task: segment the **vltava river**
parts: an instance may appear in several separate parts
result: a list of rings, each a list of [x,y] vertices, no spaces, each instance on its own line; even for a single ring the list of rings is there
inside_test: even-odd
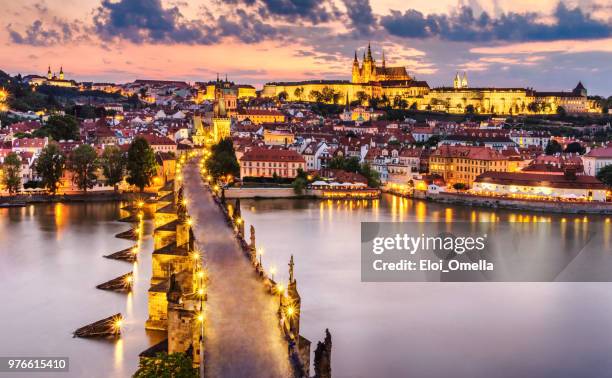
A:
[[[381,200],[373,202],[273,200],[242,200],[242,212],[247,225],[255,225],[258,246],[264,248],[263,261],[266,268],[277,267],[276,279],[286,282],[289,257],[294,254],[296,275],[302,302],[301,332],[313,342],[312,350],[323,336],[324,329],[329,328],[333,337],[332,367],[333,377],[466,377],[609,377],[612,370],[612,283],[439,283],[361,283],[360,278],[360,221],[477,221],[520,222],[527,232],[539,222],[548,222],[554,227],[564,223],[586,227],[597,235],[587,247],[608,255],[612,253],[610,244],[611,226],[608,219],[596,216],[548,215],[466,207],[455,207],[385,195]],[[612,271],[612,266],[601,267]]]
[[[125,262],[107,259],[101,256],[135,245],[133,241],[114,238],[114,234],[128,229],[130,224],[115,221],[122,214],[118,203],[91,203],[87,204],[46,204],[10,209],[0,209],[0,297],[2,301],[0,316],[0,356],[66,356],[70,358],[70,374],[56,373],[49,375],[41,373],[22,373],[15,376],[130,377],[137,369],[139,353],[161,339],[160,335],[144,332],[144,322],[148,316],[147,299],[151,269],[152,238],[147,236],[142,240],[139,261],[133,265]],[[125,316],[121,339],[115,340],[101,340],[72,338],[72,332],[79,327],[119,312]],[[133,270],[135,279],[133,292],[127,295],[100,290],[94,286]],[[145,222],[145,235],[150,235],[151,224]]]
[[[302,297],[302,334],[313,342],[313,350],[327,327],[331,330],[333,341],[333,377],[563,377],[607,377],[612,368],[612,284],[605,283],[361,283],[360,278],[360,221],[486,221],[490,220],[522,222],[529,228],[533,221],[560,222],[565,217],[449,206],[385,196],[376,202],[278,200],[242,201],[242,212],[248,225],[256,225],[258,246],[264,247],[263,265],[277,267],[276,279],[286,282],[288,257],[294,253],[299,291]],[[70,377],[128,377],[137,369],[139,353],[160,339],[160,335],[144,331],[151,264],[152,238],[147,236],[143,239],[138,263],[133,264],[106,259],[101,256],[131,246],[134,242],[114,238],[114,234],[128,229],[129,225],[115,220],[121,215],[120,204],[98,203],[94,204],[45,204],[16,209],[0,209],[0,356],[70,356]],[[121,311],[125,318],[122,337],[117,341],[72,338],[73,329]],[[590,229],[604,234],[592,247],[610,255],[610,224],[600,217],[566,216],[566,222],[587,223]],[[133,294],[127,295],[98,290],[94,286],[134,269],[136,279]],[[145,236],[150,234],[151,225],[147,222]]]

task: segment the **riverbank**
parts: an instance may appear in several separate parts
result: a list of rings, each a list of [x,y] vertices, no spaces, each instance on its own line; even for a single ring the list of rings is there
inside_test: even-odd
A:
[[[119,201],[130,201],[137,197],[140,198],[150,198],[155,196],[155,193],[143,192],[145,193],[133,192],[95,191],[97,192],[60,194],[55,195],[43,194],[28,194],[8,196],[0,196],[0,204],[24,204],[45,203],[64,202],[62,203],[77,202],[96,202]]]
[[[311,189],[305,189],[302,194],[296,194],[293,188],[281,187],[230,187],[225,190],[225,197],[229,199],[241,198],[242,199],[250,198],[255,199],[302,199],[306,198],[315,199],[372,199],[379,198],[381,191],[377,189],[345,190],[333,190]]]
[[[418,198],[432,201],[442,203],[472,207],[501,208],[513,210],[522,210],[538,212],[555,213],[582,214],[591,214],[612,215],[612,203],[606,202],[569,202],[555,201],[533,200],[524,200],[507,198],[480,196],[468,194],[440,192],[441,193],[430,193],[416,192],[414,198]]]
[[[606,202],[570,202],[535,200],[525,200],[508,198],[480,196],[468,194],[443,192],[437,193],[429,193],[417,191],[413,197],[391,191],[382,191],[394,195],[443,203],[470,207],[499,208],[528,211],[551,213],[586,214],[593,214],[612,215],[612,203]],[[225,190],[225,197],[229,199],[306,199],[364,199],[378,197],[372,195],[361,197],[357,195],[339,195],[342,193],[325,193],[321,190],[306,189],[303,195],[297,195],[292,188],[281,188],[258,187],[254,188],[229,188]]]

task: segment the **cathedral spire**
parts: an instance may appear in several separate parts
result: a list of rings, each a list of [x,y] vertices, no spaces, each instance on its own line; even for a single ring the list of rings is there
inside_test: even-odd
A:
[[[367,55],[367,59],[371,61],[372,60],[372,56],[371,52],[370,41],[368,44]]]
[[[355,49],[354,62],[354,64],[358,64],[358,62],[357,53]]]
[[[382,67],[385,68],[385,60],[384,47],[382,50]]]

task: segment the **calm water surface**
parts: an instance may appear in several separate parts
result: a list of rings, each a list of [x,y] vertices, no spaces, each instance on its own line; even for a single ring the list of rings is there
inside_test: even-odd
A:
[[[288,256],[295,254],[298,285],[302,298],[302,333],[316,345],[327,326],[333,334],[333,377],[609,377],[612,368],[612,283],[360,283],[360,221],[465,220],[538,221],[560,222],[561,217],[447,206],[386,196],[378,202],[267,200],[241,202],[246,223],[256,225],[258,245],[265,249],[264,266],[278,268],[277,279],[286,281]],[[142,242],[139,262],[134,265],[107,259],[103,255],[131,246],[133,242],[114,238],[113,234],[126,230],[130,225],[116,221],[121,214],[118,203],[38,205],[17,209],[0,209],[0,290],[2,302],[0,317],[0,356],[70,356],[71,377],[128,377],[137,369],[139,353],[160,339],[160,335],[144,331],[151,264],[152,239],[147,235]],[[122,338],[117,341],[78,339],[71,337],[73,329],[118,312],[122,312],[126,320]],[[126,295],[98,290],[94,286],[134,269],[136,280],[133,294]],[[589,228],[603,232],[602,242],[590,247],[610,253],[610,225],[604,218],[588,217]]]
[[[329,328],[333,336],[332,369],[335,377],[611,377],[612,366],[612,283],[360,283],[360,221],[485,221],[492,220],[529,223],[545,221],[557,226],[564,217],[463,207],[457,207],[385,196],[378,202],[269,200],[251,200],[241,202],[246,225],[255,224],[258,246],[264,248],[264,266],[278,268],[277,279],[286,282],[287,263],[291,254],[295,255],[298,286],[302,299],[301,333],[315,344],[322,339],[324,329]],[[610,245],[611,225],[602,217],[565,216],[567,222],[585,224],[599,235],[596,243],[587,247],[610,254]]]
[[[147,297],[151,268],[152,238],[146,235],[140,246],[145,253],[140,253],[138,262],[134,264],[104,258],[101,256],[134,245],[133,241],[114,238],[114,234],[129,229],[129,224],[116,221],[121,215],[120,205],[115,203],[92,203],[88,204],[45,204],[12,209],[0,209],[0,297],[2,301],[0,317],[0,356],[68,356],[70,360],[70,374],[51,374],[47,376],[102,377],[129,377],[137,368],[139,353],[158,340],[160,335],[145,333],[144,322],[147,317]],[[76,328],[119,312],[125,318],[122,337],[117,340],[99,340],[72,338],[72,333]],[[135,285],[132,294],[122,294],[96,289],[94,286],[133,270],[135,274]],[[151,225],[147,222],[144,226],[150,236]],[[24,377],[31,373],[21,373],[17,377]],[[38,372],[35,377],[46,375]]]

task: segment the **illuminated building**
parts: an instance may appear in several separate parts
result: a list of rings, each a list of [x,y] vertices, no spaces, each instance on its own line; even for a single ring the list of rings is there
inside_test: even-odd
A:
[[[250,108],[241,110],[236,114],[236,120],[241,121],[250,120],[253,124],[272,123],[280,123],[285,122],[285,115],[281,112],[275,109],[258,109]]]
[[[612,145],[608,145],[610,146],[594,149],[582,156],[582,158],[584,169],[585,174],[592,176],[596,176],[603,167],[610,165],[612,165]]]
[[[377,65],[371,54],[370,45],[361,64],[355,55],[351,70],[351,81],[343,80],[317,80],[297,82],[271,82],[264,85],[262,97],[277,97],[282,94],[289,101],[305,101],[344,104],[358,100],[365,103],[369,98],[381,98],[385,96],[394,107],[399,99],[404,105],[421,110],[432,110],[453,113],[463,113],[470,112],[488,114],[555,114],[560,106],[568,113],[601,113],[601,108],[597,101],[588,98],[586,88],[580,83],[570,92],[539,92],[529,88],[479,87],[468,86],[467,72],[455,75],[452,86],[432,88],[424,81],[417,81],[407,73],[404,67],[387,67],[383,53],[381,65]]]
[[[487,172],[480,175],[475,179],[472,191],[476,194],[491,196],[502,196],[520,199],[557,200],[563,199],[568,200],[601,201],[605,201],[606,195],[606,186],[594,177],[585,175],[577,175],[571,172],[567,172],[562,175],[553,175],[516,172],[511,173],[493,172]]]
[[[270,178],[275,176],[283,178],[295,178],[299,169],[305,170],[306,163],[304,158],[300,154],[293,150],[275,149],[269,149],[255,148],[244,153],[240,160],[240,165],[241,177],[266,177]]]
[[[381,66],[377,66],[375,61],[372,56],[370,45],[369,43],[367,49],[367,56],[364,51],[363,62],[364,63],[360,64],[357,57],[357,51],[355,53],[352,70],[352,83],[364,83],[390,81],[411,81],[412,79],[408,74],[405,68],[401,66],[393,67],[387,67],[385,59],[384,50],[382,53],[382,59]]]
[[[76,88],[78,87],[77,83],[73,80],[66,80],[63,70],[63,67],[60,67],[59,75],[52,73],[49,65],[48,70],[46,77],[38,76],[31,76],[26,78],[30,85],[34,86],[45,85],[62,87],[71,88]]]
[[[276,145],[283,146],[289,145],[294,143],[295,139],[295,134],[287,130],[271,130],[265,129],[263,133],[264,143],[267,145]]]
[[[499,152],[490,148],[474,146],[458,146],[442,145],[432,153],[429,159],[429,170],[430,174],[436,174],[441,176],[447,184],[452,185],[458,183],[466,184],[469,187],[480,174],[491,171],[496,172],[509,172],[515,170],[515,164]]]

